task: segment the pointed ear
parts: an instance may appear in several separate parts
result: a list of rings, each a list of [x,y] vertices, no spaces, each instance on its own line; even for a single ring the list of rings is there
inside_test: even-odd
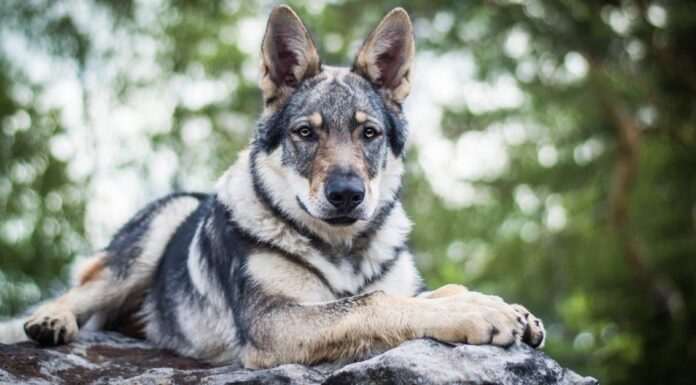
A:
[[[261,50],[260,86],[267,107],[273,105],[282,105],[288,97],[304,79],[318,74],[321,70],[321,62],[315,45],[308,30],[292,9],[285,5],[279,5],[274,8],[269,18]]]
[[[387,104],[399,108],[409,93],[411,84],[410,79],[412,64],[415,52],[415,46],[411,21],[406,11],[402,8],[396,8],[386,15],[377,27],[370,35],[358,52],[352,67],[353,72],[365,77],[380,93]]]

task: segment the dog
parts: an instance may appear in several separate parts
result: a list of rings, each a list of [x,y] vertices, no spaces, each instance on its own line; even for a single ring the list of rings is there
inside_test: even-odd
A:
[[[521,306],[506,304],[501,298],[470,291],[458,284],[427,291],[406,244],[411,225],[399,200],[407,128],[402,106],[410,90],[415,49],[412,24],[406,11],[398,7],[386,15],[361,46],[350,68],[324,65],[308,30],[293,10],[282,4],[271,11],[261,49],[260,85],[265,105],[250,145],[219,181],[214,194],[176,193],[155,201],[140,211],[116,233],[111,242],[78,269],[76,286],[59,297],[38,307],[22,327],[28,337],[44,346],[71,343],[88,320],[104,329],[142,336],[156,345],[216,365],[235,363],[251,369],[290,363],[312,364],[329,361],[350,361],[416,338],[430,338],[449,343],[490,344],[505,347],[525,343],[537,349],[543,345],[545,334],[542,322]]]

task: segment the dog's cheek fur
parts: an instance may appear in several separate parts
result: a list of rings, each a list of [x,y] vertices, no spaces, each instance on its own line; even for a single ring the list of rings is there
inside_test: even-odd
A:
[[[253,145],[267,153],[270,153],[279,146],[285,138],[286,133],[282,128],[287,126],[289,122],[283,111],[285,107],[279,111],[270,114],[266,117],[262,117],[258,123],[256,131]]]
[[[319,148],[320,149],[318,141],[310,141],[294,139],[290,138],[286,133],[286,137],[282,141],[283,152],[282,150],[282,165],[285,167],[294,169],[299,174],[306,178],[309,178],[312,172],[312,160],[320,156]]]

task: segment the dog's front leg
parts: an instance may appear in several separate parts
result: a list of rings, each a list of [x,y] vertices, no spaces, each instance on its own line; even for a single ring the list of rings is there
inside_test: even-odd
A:
[[[319,304],[290,304],[277,307],[258,317],[249,331],[252,340],[243,351],[242,358],[244,366],[252,368],[267,367],[290,362],[309,364],[340,359],[355,359],[367,352],[393,347],[409,339],[430,337],[447,342],[465,342],[471,344],[492,344],[500,346],[509,346],[519,341],[525,329],[524,317],[498,297],[485,295],[465,290],[455,294],[430,298],[410,298],[377,292]]]
[[[107,255],[98,254],[82,266],[77,272],[79,284],[57,298],[38,307],[24,325],[24,330],[28,337],[44,345],[54,345],[68,343],[72,341],[77,337],[79,326],[96,312],[104,310],[113,310],[122,305],[131,296],[137,297],[136,293],[143,290],[149,281],[149,274],[136,261],[137,271],[124,278],[117,277],[107,263]]]

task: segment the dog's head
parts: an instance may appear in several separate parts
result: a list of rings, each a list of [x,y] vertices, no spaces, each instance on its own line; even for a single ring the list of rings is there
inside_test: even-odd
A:
[[[260,85],[265,103],[264,113],[260,121],[254,144],[256,151],[264,152],[268,159],[276,159],[275,170],[285,180],[285,186],[294,196],[294,204],[314,218],[333,225],[349,225],[359,220],[369,220],[387,195],[394,195],[393,187],[394,172],[388,168],[395,162],[399,164],[398,177],[401,172],[401,159],[404,148],[406,129],[401,106],[410,89],[410,73],[414,52],[413,32],[409,17],[403,9],[397,8],[390,12],[369,36],[357,54],[351,68],[324,66],[308,30],[295,13],[288,6],[277,6],[270,15],[261,51]]]

